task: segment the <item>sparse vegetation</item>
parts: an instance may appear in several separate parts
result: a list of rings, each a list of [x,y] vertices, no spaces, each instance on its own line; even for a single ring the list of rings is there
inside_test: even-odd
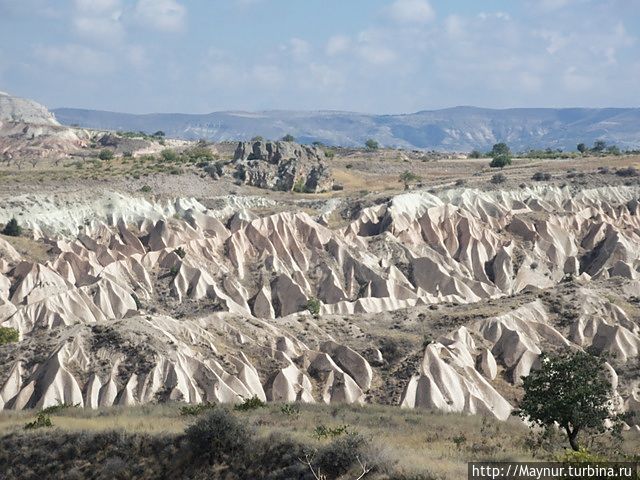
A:
[[[283,136],[281,140],[281,141],[286,142],[295,142],[296,140],[296,139],[293,135],[289,134]]]
[[[532,180],[537,181],[548,181],[552,178],[551,174],[544,172],[537,172],[532,176]]]
[[[399,177],[399,181],[403,183],[405,189],[409,189],[409,188],[411,184],[416,182],[421,181],[421,177],[414,173],[409,171],[404,171]]]
[[[210,410],[216,408],[216,404],[208,402],[204,403],[193,405],[185,405],[180,408],[180,415],[185,416],[197,416]]]

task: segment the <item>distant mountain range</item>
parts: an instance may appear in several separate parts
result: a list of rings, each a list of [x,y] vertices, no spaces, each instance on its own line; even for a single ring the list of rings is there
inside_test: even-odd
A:
[[[445,151],[469,151],[473,149],[487,150],[496,142],[505,141],[516,151],[543,148],[575,150],[577,144],[583,142],[589,145],[596,140],[603,140],[624,149],[640,148],[640,108],[619,108],[587,109],[583,108],[555,109],[521,108],[500,110],[469,107],[457,107],[443,110],[425,111],[403,115],[374,115],[329,111],[305,112],[288,111],[242,112],[220,112],[208,114],[149,114],[141,115],[66,108],[52,110],[62,124],[95,129],[154,132],[162,130],[170,137],[186,139],[204,139],[213,141],[246,140],[258,135],[272,139],[291,134],[302,143],[319,141],[329,145],[360,146],[369,138],[376,139],[382,146]]]

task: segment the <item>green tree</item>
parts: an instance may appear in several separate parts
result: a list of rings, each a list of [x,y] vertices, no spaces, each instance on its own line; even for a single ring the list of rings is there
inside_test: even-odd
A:
[[[468,157],[472,159],[477,159],[482,158],[483,154],[479,151],[474,149],[473,151],[469,153]]]
[[[369,150],[374,151],[379,149],[380,148],[379,144],[376,140],[372,139],[368,139],[365,143],[365,147]]]
[[[582,431],[591,430],[601,433],[606,430],[606,420],[616,421],[617,417],[612,410],[612,386],[604,367],[605,359],[580,351],[556,356],[540,355],[540,368],[531,372],[529,376],[523,378],[524,396],[513,414],[547,429],[554,429],[556,424],[564,430],[572,449],[579,452],[580,447],[578,436]]]
[[[495,157],[504,155],[505,156],[511,156],[511,151],[507,144],[503,142],[501,142],[494,145],[493,146],[489,156]]]
[[[0,345],[2,345],[19,341],[19,333],[16,329],[7,327],[0,327]]]
[[[165,137],[165,132],[160,130],[158,131],[156,131],[153,135],[153,137]]]
[[[592,150],[594,152],[600,153],[600,152],[604,151],[607,145],[605,141],[601,140],[597,140],[596,142],[595,140]]]
[[[114,154],[112,150],[106,149],[104,149],[99,152],[98,158],[104,161],[111,160],[114,158]]]
[[[253,136],[255,137],[251,138],[251,142],[264,142],[264,138],[261,136]]]
[[[224,464],[229,465],[245,457],[251,440],[249,429],[228,411],[222,408],[215,408],[192,425],[187,428],[185,437],[192,450],[194,455],[208,458],[209,465]]]
[[[22,235],[22,227],[20,226],[15,218],[12,218],[5,226],[1,233],[5,235],[10,236],[16,237]]]
[[[588,147],[583,143],[579,143],[577,146],[577,150],[582,154],[584,154],[588,151]]]
[[[290,134],[288,134],[281,138],[281,140],[284,142],[295,142],[296,140],[294,136]]]
[[[506,166],[511,165],[512,161],[511,157],[507,155],[496,155],[490,163],[490,167],[493,168],[503,168]]]
[[[621,155],[621,152],[618,146],[614,145],[609,145],[611,146],[606,147],[606,150],[607,154],[612,155],[618,156]]]

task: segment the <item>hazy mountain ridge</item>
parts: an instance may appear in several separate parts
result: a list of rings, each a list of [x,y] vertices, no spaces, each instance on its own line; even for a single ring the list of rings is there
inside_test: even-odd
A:
[[[532,148],[560,148],[572,151],[580,141],[589,144],[601,139],[624,148],[638,148],[640,144],[640,108],[568,108],[558,109],[522,108],[499,110],[470,107],[456,107],[450,109],[427,111],[401,115],[373,115],[345,112],[320,111],[315,112],[276,111],[254,112],[217,112],[209,114],[147,114],[141,115],[79,109],[63,108],[52,110],[59,122],[68,125],[78,125],[86,128],[152,132],[161,130],[171,137],[190,139],[205,139],[214,141],[245,140],[257,135],[269,138],[278,138],[290,132],[301,142],[321,141],[330,145],[360,146],[369,138],[376,138],[383,146],[452,151],[468,151],[475,148],[486,149],[498,141],[507,141],[515,150],[526,150]]]

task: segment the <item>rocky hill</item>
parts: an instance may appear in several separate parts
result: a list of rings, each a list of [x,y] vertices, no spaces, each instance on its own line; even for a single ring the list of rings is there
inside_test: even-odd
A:
[[[7,162],[16,161],[20,162],[29,159],[52,155],[63,155],[77,150],[88,143],[88,134],[81,130],[73,129],[60,125],[53,114],[43,106],[31,100],[14,97],[0,91],[0,160]]]
[[[442,110],[421,112],[405,115],[372,115],[344,112],[308,112],[274,111],[250,113],[246,112],[218,112],[204,115],[166,114],[137,115],[78,109],[58,109],[53,112],[63,124],[99,129],[154,132],[160,129],[172,137],[187,139],[205,139],[213,141],[248,140],[256,135],[274,139],[291,133],[302,143],[322,142],[331,145],[362,146],[367,139],[374,138],[384,146],[449,151],[470,151],[474,149],[488,150],[495,142],[506,141],[516,150],[523,151],[533,148],[559,148],[573,151],[578,143],[592,144],[596,140],[604,140],[624,148],[637,149],[640,145],[640,108],[581,109],[541,109],[529,108],[498,110],[469,107],[458,107]]]

